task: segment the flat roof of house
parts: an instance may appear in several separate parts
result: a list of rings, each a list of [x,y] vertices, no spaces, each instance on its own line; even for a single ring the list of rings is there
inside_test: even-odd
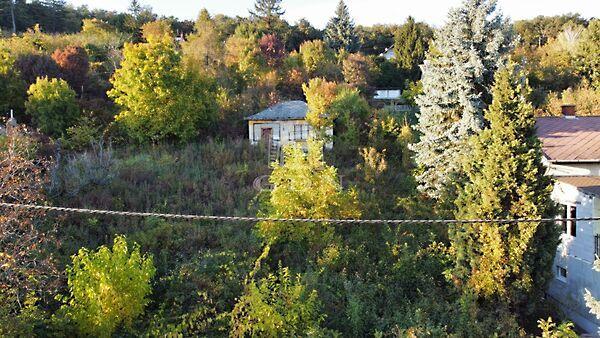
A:
[[[575,187],[579,190],[587,194],[600,197],[600,176],[559,176],[555,177],[557,181],[568,184]]]
[[[600,116],[581,116],[576,118],[554,117],[539,117],[536,122],[537,134],[542,143],[543,151],[548,160],[552,162],[600,162]]]
[[[278,121],[285,120],[304,120],[308,111],[308,107],[306,102],[302,101],[286,101],[274,105],[256,114],[250,116],[245,119],[250,121],[263,120],[274,120]]]

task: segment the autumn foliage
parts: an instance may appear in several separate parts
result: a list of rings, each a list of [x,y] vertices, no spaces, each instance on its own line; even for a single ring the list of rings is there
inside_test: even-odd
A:
[[[62,75],[62,76],[76,92],[81,93],[82,87],[87,81],[87,76],[89,69],[89,61],[87,52],[84,48],[77,46],[69,46],[63,49],[56,49],[52,55],[52,58],[58,66]]]
[[[259,47],[264,58],[269,66],[274,67],[279,65],[283,59],[285,55],[285,51],[283,43],[276,35],[272,34],[267,34],[262,37],[259,41]]]

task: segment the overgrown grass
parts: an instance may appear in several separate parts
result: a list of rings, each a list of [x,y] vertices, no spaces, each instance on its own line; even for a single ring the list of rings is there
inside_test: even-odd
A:
[[[247,140],[209,141],[203,143],[191,144],[181,147],[170,145],[136,147],[130,146],[114,149],[96,147],[88,152],[65,156],[52,175],[51,191],[54,205],[87,208],[184,214],[255,216],[258,206],[256,200],[257,192],[252,185],[255,178],[270,172],[266,154],[262,148],[249,145]],[[194,311],[205,302],[214,300],[217,312],[229,311],[235,303],[235,298],[240,296],[242,281],[261,248],[259,237],[255,235],[253,223],[238,223],[185,221],[113,216],[69,215],[56,217],[61,245],[55,254],[63,267],[70,263],[69,257],[82,247],[94,248],[111,242],[116,234],[125,234],[129,241],[139,243],[143,251],[152,254],[157,271],[153,296],[154,300],[147,312],[142,331],[167,332],[180,322],[185,314]],[[203,294],[191,294],[184,296],[175,288],[192,293],[202,290]],[[228,257],[225,261],[210,257]]]
[[[270,173],[266,155],[260,147],[254,147],[241,140],[213,142],[191,144],[184,147],[168,146],[128,147],[113,151],[110,178],[101,182],[98,178],[86,179],[85,162],[95,157],[88,154],[79,154],[62,166],[64,188],[77,186],[77,193],[59,192],[54,202],[71,206],[143,211],[182,213],[209,214],[251,215],[255,209],[250,203],[257,193],[252,186],[254,178]],[[83,187],[79,182],[87,182]]]
[[[78,154],[62,161],[53,178],[53,203],[57,205],[88,208],[168,213],[224,215],[254,215],[257,207],[254,202],[257,193],[251,185],[257,176],[268,174],[269,170],[266,156],[261,148],[253,147],[241,140],[219,142],[213,141],[181,147],[166,145],[141,148],[131,147],[113,150],[111,155],[105,154],[111,150],[104,149],[104,156],[88,153]],[[110,242],[115,234],[126,234],[139,241],[143,248],[155,254],[157,260],[163,260],[163,265],[158,268],[163,272],[172,267],[177,260],[208,248],[224,248],[248,251],[254,242],[252,232],[253,224],[236,224],[217,222],[177,222],[149,218],[145,219],[107,216],[71,215],[58,219],[62,241],[60,256],[67,262],[69,256],[82,246],[93,248]],[[88,169],[104,167],[102,174]],[[236,246],[250,245],[244,249]],[[239,236],[239,241],[232,240]]]

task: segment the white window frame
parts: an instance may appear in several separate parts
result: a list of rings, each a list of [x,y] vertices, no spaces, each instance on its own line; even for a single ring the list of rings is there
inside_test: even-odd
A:
[[[572,237],[577,237],[577,221],[559,221],[561,224],[561,230],[563,226],[565,230],[561,233]],[[559,217],[568,219],[577,218],[577,205],[572,203],[560,203],[561,207],[565,208],[566,213],[563,214]]]
[[[292,134],[294,135],[293,138],[294,141],[305,141],[307,140],[309,135],[308,134],[309,130],[308,129],[308,125],[304,123],[293,124],[293,130]]]
[[[569,221],[567,222],[568,228],[568,234],[572,237],[577,237],[577,221]],[[567,214],[568,214],[568,218],[577,218],[577,206],[575,205],[568,205]]]
[[[562,282],[567,283],[568,274],[568,270],[566,268],[559,265],[556,265],[556,279],[557,279]],[[563,273],[564,271],[564,275],[563,277]]]

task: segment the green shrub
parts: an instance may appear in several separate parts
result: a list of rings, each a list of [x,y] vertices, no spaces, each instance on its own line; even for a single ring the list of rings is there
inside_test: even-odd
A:
[[[135,245],[130,250],[124,237],[115,237],[112,249],[102,245],[95,253],[83,248],[73,258],[73,265],[67,269],[68,281],[70,296],[62,309],[68,319],[73,320],[81,334],[94,336],[109,337],[120,326],[130,327],[134,319],[143,313],[144,309],[148,302],[147,296],[151,293],[150,281],[156,272],[151,257],[144,256],[140,252],[139,246]]]
[[[87,117],[81,117],[74,126],[67,128],[65,137],[61,139],[64,148],[72,150],[82,150],[88,148],[96,141],[101,138],[101,130],[94,119]]]
[[[37,305],[39,298],[35,297],[33,292],[29,293],[21,304],[16,294],[10,289],[0,289],[0,337],[32,337],[42,335],[40,331],[45,329],[47,314]],[[20,304],[20,308],[18,312],[13,311],[16,304]]]
[[[287,268],[280,268],[277,274],[270,274],[259,282],[251,281],[244,296],[239,301],[232,313],[232,327],[230,335],[235,337],[258,336],[274,337],[318,335],[321,330],[320,325],[325,317],[319,312],[320,306],[316,291],[307,291],[299,276],[292,278]]]
[[[157,336],[163,336],[167,333],[171,334],[176,333],[181,334],[186,337],[223,335],[229,328],[230,314],[236,304],[237,298],[243,294],[243,279],[252,266],[253,258],[246,255],[239,255],[231,251],[214,252],[209,250],[198,254],[176,268],[169,271],[168,275],[160,279],[158,287],[166,289],[165,294],[160,296],[159,305],[160,312],[168,313],[169,316],[160,315],[153,318],[150,329]]]
[[[10,109],[14,109],[18,111],[22,111],[25,98],[25,83],[20,78],[18,73],[14,70],[13,61],[8,53],[4,52],[0,52],[0,112],[5,113]]]
[[[573,329],[574,325],[569,322],[565,322],[558,325],[554,322],[550,316],[547,321],[542,319],[538,320],[538,326],[542,333],[542,338],[571,338],[578,337],[577,333]]]
[[[28,99],[25,105],[26,109],[26,113],[32,116],[34,121],[42,132],[55,137],[63,135],[66,131],[68,127],[72,126],[81,113],[76,100],[76,94],[69,86],[66,81],[59,79],[38,78],[36,82],[29,87],[28,94]]]

